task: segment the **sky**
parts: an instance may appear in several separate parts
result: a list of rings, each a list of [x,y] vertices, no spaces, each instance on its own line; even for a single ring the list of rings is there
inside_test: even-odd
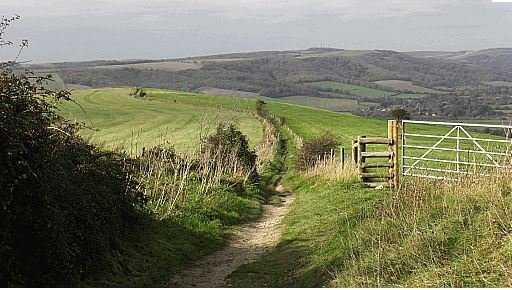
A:
[[[0,16],[6,17],[18,14],[22,17],[4,32],[3,37],[17,44],[23,39],[29,39],[30,46],[23,51],[19,60],[33,63],[111,59],[161,59],[249,51],[303,49],[322,46],[349,49],[388,49],[400,51],[431,50],[459,51],[499,47],[512,47],[512,3],[494,3],[490,0],[165,0],[0,0]],[[0,48],[0,60],[9,60],[16,56],[17,46]]]

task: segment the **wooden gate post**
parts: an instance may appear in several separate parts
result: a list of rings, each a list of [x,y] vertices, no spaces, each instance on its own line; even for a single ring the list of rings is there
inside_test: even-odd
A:
[[[399,125],[398,121],[394,121],[393,132],[393,142],[394,144],[393,149],[394,165],[393,163],[394,175],[394,179],[393,177],[394,184],[394,188],[396,191],[399,187],[399,169],[400,171],[399,164],[399,135],[398,128],[399,130]]]
[[[390,141],[388,148],[388,151],[392,153],[389,158],[390,167],[389,168],[389,177],[390,175],[389,184],[390,188],[398,189],[399,185],[399,177],[398,154],[398,124],[397,120],[388,120],[388,138]]]
[[[353,140],[352,143],[352,161],[356,166],[358,163],[358,145],[357,140]]]
[[[357,145],[358,143],[358,167],[362,181],[365,182],[367,178],[363,177],[363,173],[367,172],[366,171],[366,170],[363,166],[364,162],[365,164],[366,159],[367,158],[363,157],[363,152],[366,152],[366,144],[359,141],[363,138],[366,138],[366,136],[358,136]]]

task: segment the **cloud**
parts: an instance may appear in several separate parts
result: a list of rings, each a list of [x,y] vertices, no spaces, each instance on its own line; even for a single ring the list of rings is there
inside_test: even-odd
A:
[[[203,14],[231,19],[256,19],[274,22],[291,21],[303,18],[313,14],[326,14],[335,15],[349,19],[371,17],[390,17],[403,16],[416,13],[433,13],[441,11],[444,6],[459,4],[461,0],[361,0],[326,0],[322,1],[314,0],[218,0],[214,1],[208,0],[148,0],[144,1],[132,0],[49,0],[45,1],[35,0],[19,0],[14,2],[10,0],[0,0],[0,10],[5,12],[18,13],[27,16],[47,17],[72,16],[82,15],[95,16],[132,15],[164,15],[187,14]],[[479,0],[472,0],[469,2],[479,2]]]
[[[11,39],[29,38],[31,45],[24,54],[26,58],[38,61],[56,61],[86,59],[155,58],[200,55],[227,52],[276,49],[305,48],[322,43],[336,47],[365,49],[376,48],[402,50],[427,49],[458,50],[497,46],[510,46],[512,35],[502,32],[512,25],[512,3],[493,4],[488,0],[160,0],[0,0],[0,10],[5,17],[17,13],[23,17],[9,32]]]

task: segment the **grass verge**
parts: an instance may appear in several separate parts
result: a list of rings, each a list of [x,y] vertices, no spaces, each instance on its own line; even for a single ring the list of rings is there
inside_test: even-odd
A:
[[[173,273],[177,273],[193,261],[198,259],[221,248],[224,244],[231,227],[255,218],[261,214],[261,202],[264,198],[262,193],[258,188],[250,187],[241,192],[225,187],[219,189],[207,196],[196,194],[191,194],[186,197],[186,201],[177,214],[170,218],[159,220],[148,214],[144,216],[129,230],[127,235],[118,246],[118,250],[113,252],[107,262],[93,279],[84,282],[81,286],[94,287],[160,287],[166,283]]]

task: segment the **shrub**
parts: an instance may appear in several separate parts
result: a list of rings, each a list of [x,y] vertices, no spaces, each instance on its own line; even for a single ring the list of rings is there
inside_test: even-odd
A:
[[[267,118],[269,113],[268,114],[268,109],[265,102],[261,100],[257,100],[256,103],[256,111],[258,115],[264,118]]]
[[[304,171],[309,168],[314,167],[316,163],[328,157],[336,148],[340,144],[332,136],[328,135],[324,135],[316,139],[304,141],[303,146],[298,149],[297,154],[297,160],[296,166],[298,170]]]
[[[210,160],[213,157],[219,160],[230,160],[232,161],[231,165],[239,165],[243,171],[247,171],[251,180],[253,181],[257,181],[257,176],[256,164],[257,156],[254,150],[250,150],[247,137],[232,124],[227,124],[221,123],[217,128],[215,133],[211,135],[205,140],[205,144],[201,147],[203,148],[203,153],[207,155]],[[236,166],[235,167],[233,172],[237,171]],[[224,162],[220,162],[220,164],[224,164]]]

